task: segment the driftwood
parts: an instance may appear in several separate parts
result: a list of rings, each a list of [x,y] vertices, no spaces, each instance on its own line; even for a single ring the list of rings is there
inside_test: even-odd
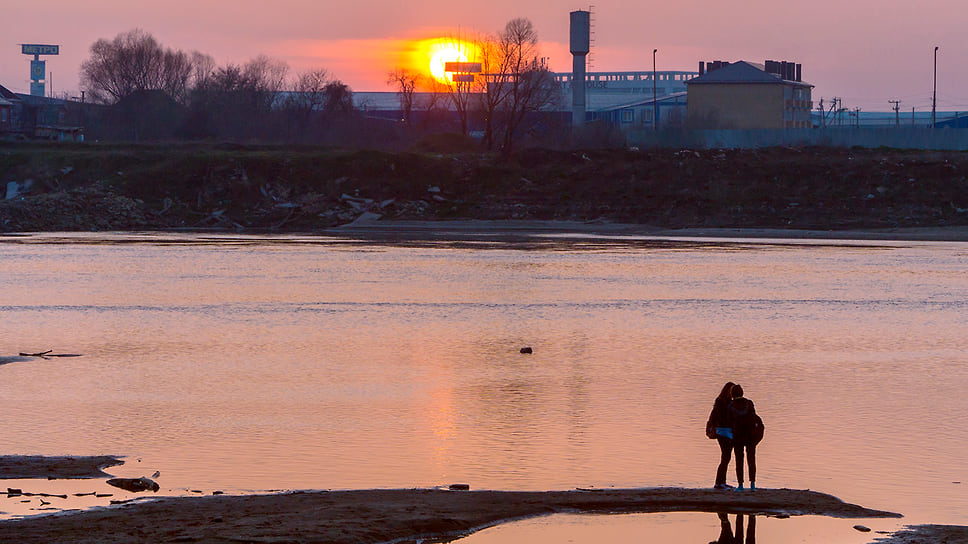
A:
[[[156,492],[161,488],[155,481],[145,477],[141,478],[114,478],[107,480],[107,484],[135,493],[150,490]]]
[[[79,357],[83,355],[79,354],[55,354],[51,352],[54,350],[48,350],[43,352],[33,353],[20,352],[19,355],[25,357],[38,357],[46,359],[54,357]]]
[[[44,352],[32,353],[30,353],[20,352],[19,355],[22,356],[43,357],[51,353],[54,350],[48,350]]]

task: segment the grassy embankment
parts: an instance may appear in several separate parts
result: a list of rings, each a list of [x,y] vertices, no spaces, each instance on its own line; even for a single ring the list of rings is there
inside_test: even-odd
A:
[[[534,150],[522,152],[509,162],[484,154],[395,153],[308,148],[213,145],[68,145],[4,144],[0,146],[0,183],[31,181],[31,188],[21,197],[0,201],[0,232],[157,229],[204,229],[306,231],[344,224],[367,212],[394,219],[528,219],[605,220],[665,227],[769,227],[831,229],[968,225],[968,154],[893,150],[785,149],[708,151],[620,150],[574,152]]]

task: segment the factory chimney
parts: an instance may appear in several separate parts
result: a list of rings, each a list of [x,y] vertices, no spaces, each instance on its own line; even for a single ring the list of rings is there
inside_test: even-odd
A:
[[[572,91],[572,127],[580,127],[584,124],[586,108],[586,57],[590,50],[590,11],[579,11],[570,12],[570,51],[573,56],[573,67],[571,87]]]

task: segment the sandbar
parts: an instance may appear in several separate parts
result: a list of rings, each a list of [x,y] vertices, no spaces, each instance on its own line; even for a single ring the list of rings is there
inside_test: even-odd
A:
[[[113,456],[48,456],[9,455],[0,457],[0,479],[76,479],[107,478],[111,476],[102,469],[125,463],[120,458]]]
[[[323,542],[335,544],[405,542],[427,539],[448,540],[509,520],[554,513],[641,513],[679,511],[757,513],[768,515],[821,515],[849,518],[901,517],[895,513],[869,509],[811,490],[768,489],[746,492],[674,488],[646,488],[531,492],[521,491],[452,491],[445,489],[391,489],[293,492],[269,495],[182,497],[132,503],[100,509],[0,522],[0,541],[71,543],[191,542],[196,543],[253,542]]]

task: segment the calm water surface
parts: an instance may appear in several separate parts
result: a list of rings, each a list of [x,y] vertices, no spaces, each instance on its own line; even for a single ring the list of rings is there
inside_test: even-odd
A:
[[[7,408],[0,434],[3,454],[127,455],[127,464],[110,472],[128,477],[155,473],[165,493],[433,486],[461,482],[476,488],[535,490],[589,487],[711,486],[719,452],[702,430],[714,397],[725,380],[740,381],[764,418],[768,434],[758,450],[760,487],[813,488],[865,506],[905,513],[905,522],[968,524],[968,395],[968,243],[798,243],[787,241],[564,240],[548,238],[534,244],[391,244],[330,238],[80,234],[0,237],[0,357],[50,349],[84,356],[0,364],[0,392]],[[102,491],[102,482],[7,482],[9,487]],[[720,521],[706,513],[701,539],[716,539]],[[7,499],[0,509],[14,515],[38,506]],[[789,521],[767,518],[761,528]]]

